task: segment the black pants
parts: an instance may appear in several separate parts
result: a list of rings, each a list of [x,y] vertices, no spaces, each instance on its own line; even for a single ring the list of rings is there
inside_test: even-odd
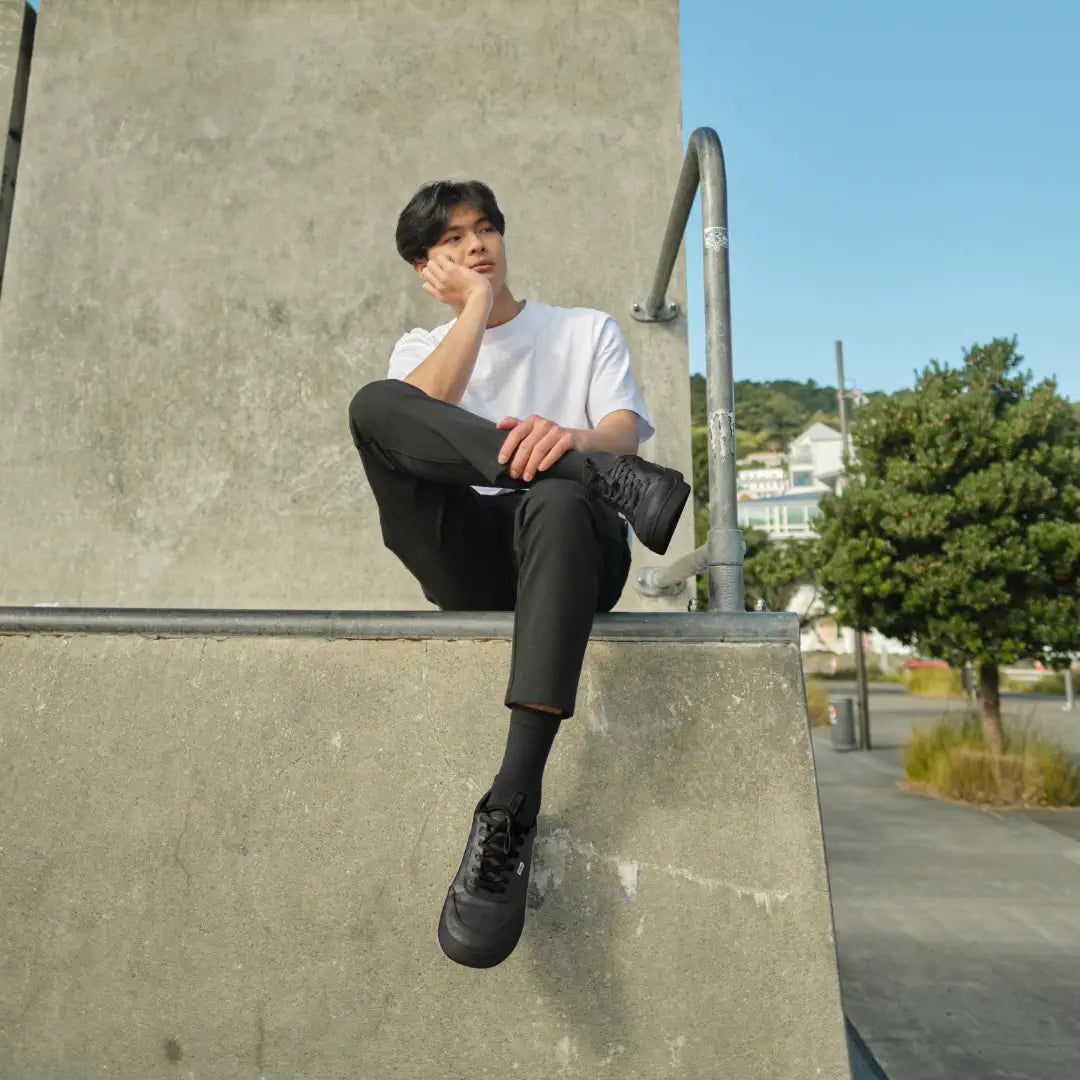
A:
[[[490,422],[395,379],[363,386],[350,404],[350,428],[378,506],[384,542],[418,580],[428,600],[445,610],[515,610],[511,668],[506,705],[549,705],[568,717],[573,713],[580,672],[595,612],[610,610],[618,600],[628,575],[630,559],[626,524],[609,506],[589,497],[585,485],[588,455],[572,451],[530,484],[513,480],[496,458],[507,434]],[[516,489],[507,495],[481,495],[470,485],[489,485]]]

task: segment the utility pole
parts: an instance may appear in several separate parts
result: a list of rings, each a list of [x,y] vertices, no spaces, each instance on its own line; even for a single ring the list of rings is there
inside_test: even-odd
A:
[[[863,627],[855,626],[854,658],[856,670],[858,713],[858,740],[860,749],[869,751],[872,747],[871,743],[866,660],[863,642]],[[838,376],[837,396],[842,438],[842,449],[845,474],[851,461],[849,432],[847,414],[847,402],[844,377],[842,341],[835,342]],[[840,486],[841,480],[838,484],[838,493]]]

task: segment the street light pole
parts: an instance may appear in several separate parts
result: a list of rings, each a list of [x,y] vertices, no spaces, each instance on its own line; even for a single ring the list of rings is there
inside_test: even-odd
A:
[[[860,749],[869,751],[872,747],[871,742],[866,659],[863,641],[863,627],[855,626],[854,656],[856,671],[858,710],[858,740]],[[847,415],[847,401],[844,377],[842,341],[837,340],[835,344],[838,376],[837,397],[842,439],[842,449],[845,474],[851,461],[849,430]],[[838,484],[838,494],[840,489],[841,480]]]

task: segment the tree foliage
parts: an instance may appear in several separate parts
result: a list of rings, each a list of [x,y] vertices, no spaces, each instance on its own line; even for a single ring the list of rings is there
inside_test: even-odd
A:
[[[802,383],[792,380],[761,382],[750,380],[737,380],[734,385],[735,409],[737,421],[737,447],[740,457],[761,450],[786,451],[789,442],[813,422],[819,420],[838,425],[836,389],[831,387],[820,386],[812,379]],[[702,375],[694,373],[690,381],[692,427],[698,430],[705,429],[707,422],[706,380]]]
[[[1080,646],[1080,420],[1073,405],[1058,394],[1052,379],[1034,385],[1031,374],[1022,370],[1015,340],[998,339],[967,351],[962,367],[952,369],[933,361],[919,376],[913,391],[869,403],[856,412],[851,431],[859,472],[839,496],[825,495],[818,523],[823,585],[842,623],[881,631],[958,665],[970,661],[985,669],[1041,653],[1060,663]]]
[[[744,579],[748,608],[752,608],[759,598],[764,600],[768,611],[786,611],[795,610],[792,604],[799,586],[807,584],[816,586],[818,574],[817,543],[812,539],[792,539],[769,542],[765,532],[746,532],[747,548],[744,564]],[[799,611],[800,623],[805,626],[813,622],[812,603],[806,606],[807,610]]]

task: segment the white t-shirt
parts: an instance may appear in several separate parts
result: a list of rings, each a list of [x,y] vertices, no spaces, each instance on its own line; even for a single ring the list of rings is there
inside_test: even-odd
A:
[[[505,324],[485,330],[475,366],[459,406],[496,423],[509,415],[522,419],[533,413],[566,427],[591,430],[612,411],[629,410],[638,414],[638,438],[643,443],[655,432],[631,372],[628,348],[613,316],[588,308],[560,308],[528,300],[519,314]],[[400,338],[393,349],[387,377],[402,380],[432,353],[455,323],[451,321],[429,330],[413,329]],[[478,487],[477,491],[492,493],[503,489]]]

